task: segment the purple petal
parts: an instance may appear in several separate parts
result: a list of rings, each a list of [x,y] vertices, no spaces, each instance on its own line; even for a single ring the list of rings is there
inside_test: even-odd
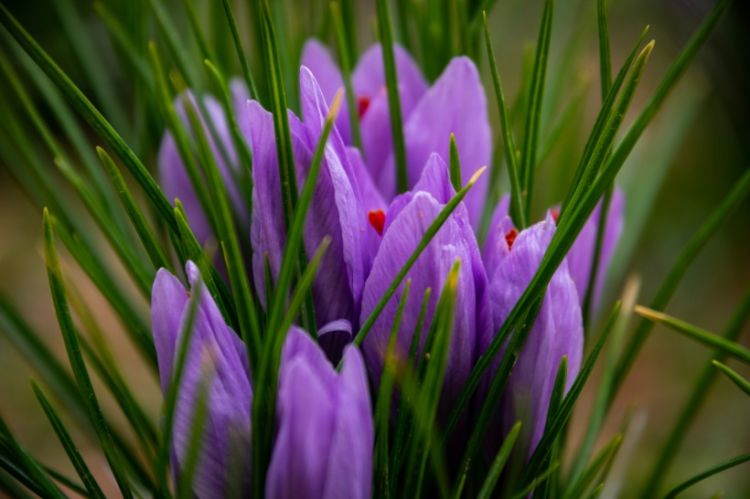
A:
[[[488,119],[486,97],[475,65],[466,56],[453,59],[437,81],[425,94],[407,120],[404,130],[407,154],[409,180],[412,185],[416,182],[430,154],[435,152],[445,158],[449,157],[450,134],[455,133],[461,164],[462,182],[466,182],[477,169],[490,163],[491,157],[491,132]],[[478,224],[486,197],[488,177],[483,175],[467,196],[466,202],[473,225]],[[393,157],[385,168],[395,168]]]
[[[566,355],[568,359],[566,386],[567,391],[580,370],[583,345],[583,332],[581,312],[576,289],[564,260],[552,277],[537,317],[511,374],[503,401],[503,426],[506,431],[518,419],[525,421],[524,436],[530,456],[543,434],[552,389],[561,358]],[[520,232],[510,245],[503,234],[495,239],[498,243],[497,249],[501,254],[490,280],[490,298],[496,326],[503,324],[538,268],[555,230],[554,221],[548,219]],[[495,230],[502,230],[507,223]]]
[[[343,372],[338,375],[321,350],[303,331],[294,328],[289,332],[282,355],[277,411],[278,415],[278,431],[266,481],[266,496],[270,498],[304,498],[369,497],[373,434],[367,382],[359,353],[350,347],[346,349]]]
[[[151,308],[152,328],[162,390],[166,392],[172,373],[173,360],[175,356],[175,347],[180,328],[181,317],[187,301],[188,295],[182,283],[167,270],[162,268],[157,273],[152,287]]]
[[[381,46],[377,44],[369,48],[362,56],[352,74],[352,84],[358,97],[366,97],[371,99],[382,91],[386,83]],[[427,90],[427,85],[419,67],[406,50],[395,44],[394,49],[394,55],[398,84],[401,90],[402,106],[406,115]]]
[[[458,258],[463,263],[459,279],[455,323],[446,376],[446,392],[450,398],[463,384],[474,361],[477,330],[477,288],[471,266],[473,250],[468,246],[462,226],[452,216],[445,223],[411,269],[406,278],[412,281],[410,295],[405,307],[404,319],[398,334],[398,347],[402,354],[408,351],[425,291],[429,286],[432,290],[425,327],[429,328],[437,301],[451,267]],[[386,229],[363,292],[361,320],[365,319],[374,308],[397,273],[418,244],[427,228],[437,215],[442,206],[430,193],[416,192],[410,200],[394,217],[389,209],[387,217],[390,221]],[[388,303],[363,343],[363,353],[373,380],[378,381],[394,315],[402,292],[403,286]],[[424,339],[422,335],[420,346]]]
[[[572,278],[575,282],[581,302],[585,299],[590,277],[602,203],[601,200],[581,231],[566,257]],[[607,216],[599,263],[592,301],[592,310],[596,310],[601,297],[606,279],[608,267],[622,233],[624,222],[624,196],[621,189],[616,188],[613,192]]]
[[[308,68],[315,77],[320,87],[326,103],[330,106],[337,91],[344,87],[343,77],[338,66],[334,60],[328,48],[319,41],[315,39],[310,39],[305,44],[303,48],[301,60],[301,65]],[[351,144],[351,135],[347,108],[344,104],[336,120],[337,127],[342,137],[347,144]]]

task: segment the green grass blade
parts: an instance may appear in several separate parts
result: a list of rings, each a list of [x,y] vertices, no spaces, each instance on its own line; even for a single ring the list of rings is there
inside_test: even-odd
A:
[[[229,25],[235,50],[239,61],[244,79],[252,99],[258,99],[258,94],[255,82],[250,71],[246,56],[245,56],[238,30],[236,20],[230,5],[229,0],[222,0],[222,2],[228,25]]]
[[[184,499],[191,499],[196,496],[193,490],[193,484],[199,461],[201,456],[200,452],[202,447],[205,429],[208,410],[208,402],[212,380],[211,378],[213,374],[205,372],[198,389],[198,393],[193,414],[193,419],[190,425],[190,435],[184,465],[181,470],[177,487],[177,492],[176,497]]]
[[[735,371],[724,364],[716,360],[712,360],[712,365],[718,369],[724,374],[739,388],[748,395],[750,396],[750,382]]]
[[[529,219],[533,192],[534,172],[536,165],[537,152],[541,121],[541,116],[551,35],[552,23],[554,8],[554,0],[545,0],[541,24],[538,37],[532,77],[524,130],[524,139],[521,154],[519,169],[521,176],[522,188],[521,195],[523,199],[525,219]]]
[[[81,479],[90,497],[100,498],[104,498],[105,496],[79,452],[69,433],[60,419],[55,410],[38,386],[32,382],[32,387],[37,398],[66,452],[78,475]]]
[[[450,157],[449,166],[450,179],[455,191],[459,191],[462,187],[461,174],[461,167],[458,149],[456,142],[455,136],[452,132],[450,135],[449,153]]]
[[[392,32],[392,25],[387,0],[376,0],[376,5],[378,33],[382,49],[383,63],[384,67],[390,119],[393,140],[396,174],[397,192],[405,192],[408,187],[407,161],[403,130],[403,118],[398,88],[398,77],[395,63],[394,44]]]
[[[664,497],[664,499],[670,499],[675,497],[679,494],[693,485],[703,480],[721,472],[746,462],[750,461],[750,453],[738,456],[708,469],[690,478],[671,489]]]
[[[597,0],[597,21],[599,48],[600,70],[600,79],[602,100],[604,100],[609,92],[612,84],[611,67],[611,55],[607,17],[606,10],[606,0]]]
[[[660,312],[638,305],[634,310],[636,313],[650,321],[663,324],[669,327],[669,328],[701,343],[708,346],[713,347],[720,351],[745,363],[750,363],[750,350],[735,342],[727,340],[718,335],[694,325]]]
[[[521,499],[530,495],[531,495],[534,490],[541,485],[551,476],[556,472],[560,465],[560,462],[554,462],[545,470],[541,473],[535,476],[531,482],[522,489],[512,496],[512,499]]]
[[[253,400],[252,428],[269,428],[268,432],[255,432],[252,439],[253,485],[253,491],[259,497],[263,497],[265,475],[268,461],[270,458],[273,433],[270,429],[274,427],[274,423],[278,369],[282,347],[289,328],[305,300],[323,257],[331,241],[329,237],[324,237],[320,244],[301,276],[293,293],[285,316],[275,334],[267,334],[264,338],[263,353]]]
[[[510,213],[513,220],[521,229],[527,226],[523,202],[521,198],[522,188],[519,174],[518,155],[509,114],[505,101],[502,84],[490,35],[487,20],[486,12],[483,12],[485,46],[490,64],[493,82],[493,87],[497,102],[505,148],[504,149],[511,189],[510,196]]]
[[[617,434],[609,443],[605,445],[591,463],[568,488],[565,494],[565,499],[574,499],[583,497],[586,490],[593,484],[596,479],[609,465],[615,457],[621,445],[624,438],[622,434]]]
[[[521,421],[517,421],[510,430],[506,436],[501,447],[495,457],[488,473],[477,496],[477,499],[489,499],[493,496],[493,492],[502,471],[510,456],[514,445],[519,435],[521,427]],[[461,498],[459,492],[454,497],[457,499]]]
[[[50,479],[47,472],[22,448],[11,432],[4,419],[0,416],[0,465],[12,474],[31,490],[43,497],[48,497],[58,499],[63,499],[67,497]]]
[[[342,9],[347,8],[351,9],[351,0],[344,0],[343,7],[336,2],[330,3],[330,9],[343,81],[345,86],[348,112],[354,146],[363,151],[358,108],[351,78],[353,62],[356,52],[352,47],[348,34],[353,28],[346,25],[343,19]]]
[[[113,160],[105,150],[97,146],[96,151],[101,161],[111,178],[116,190],[132,224],[135,229],[144,248],[149,257],[154,268],[170,268],[171,266],[159,242],[149,224],[145,216],[136,202],[133,195]]]
[[[4,26],[17,42],[47,75],[60,89],[96,132],[100,134],[107,144],[120,158],[142,188],[161,216],[171,228],[176,230],[176,224],[171,207],[148,170],[120,135],[72,81],[37,43],[12,15],[4,5],[0,5],[0,23]]]
[[[389,468],[389,429],[391,417],[391,402],[393,398],[393,390],[398,359],[395,352],[396,342],[401,325],[405,306],[408,300],[411,281],[407,280],[400,298],[389,337],[388,344],[384,361],[384,366],[376,401],[374,418],[376,426],[375,467],[375,476],[374,483],[376,497],[390,497],[391,487]]]
[[[45,254],[49,280],[54,304],[59,325],[62,332],[67,354],[79,389],[86,403],[88,414],[122,495],[127,499],[131,498],[132,494],[128,481],[124,475],[118,458],[112,451],[112,442],[107,424],[102,413],[81,352],[78,340],[78,335],[74,326],[68,305],[60,267],[55,247],[52,223],[46,209],[44,215]]]
[[[457,192],[443,208],[427,229],[419,243],[405,263],[391,282],[386,291],[362,325],[356,335],[353,341],[355,345],[360,346],[385,306],[398,288],[408,272],[451,214],[456,208],[476,182],[481,174],[486,170],[485,166],[476,172],[462,189]]]

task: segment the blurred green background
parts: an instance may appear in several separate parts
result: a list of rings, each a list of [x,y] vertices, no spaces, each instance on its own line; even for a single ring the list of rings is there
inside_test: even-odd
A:
[[[748,2],[736,1],[633,153],[618,181],[627,191],[628,199],[653,196],[653,203],[641,205],[641,214],[628,212],[621,248],[612,270],[610,295],[615,297],[627,276],[639,276],[642,284],[639,302],[647,303],[683,245],[750,165],[750,20]],[[561,111],[579,95],[583,96],[571,120],[540,167],[537,213],[559,200],[600,103],[594,1],[559,0],[556,7],[550,65],[548,97],[558,93],[560,106],[546,109],[546,128],[551,131]],[[605,436],[617,431],[629,410],[643,423],[624,471],[623,496],[630,497],[652,465],[653,460],[697,376],[709,358],[710,351],[659,326],[652,333],[615,406]],[[64,356],[62,342],[53,313],[41,251],[41,213],[0,163],[0,289]],[[746,201],[699,256],[667,310],[671,314],[719,333],[750,286],[750,202]],[[620,64],[646,23],[657,45],[632,108],[639,111],[670,63],[711,6],[710,0],[622,0],[610,2],[609,18],[614,66]],[[750,400],[722,377],[715,384],[664,483],[671,484],[728,457],[750,450]],[[46,462],[68,469],[67,461],[28,385],[34,375],[11,345],[0,335],[1,394],[0,409],[29,450],[44,456]],[[524,55],[535,42],[541,10],[541,1],[500,0],[489,19],[499,66],[510,100],[519,92]],[[128,344],[106,303],[69,258],[64,272],[89,302],[110,338],[127,379],[156,418],[160,400],[158,388]],[[85,81],[57,14],[49,1],[4,2],[77,83]],[[89,1],[69,4],[84,14],[90,46],[104,55],[99,71],[106,72],[113,84],[111,91],[129,109],[132,105],[132,76],[116,63],[117,55]],[[684,497],[707,497],[721,490],[730,498],[750,497],[750,474],[746,465],[702,482]],[[304,38],[319,31],[322,15],[310,2],[287,2],[286,20],[296,35],[287,42],[297,52]],[[358,3],[360,51],[375,39],[373,1]],[[586,423],[592,390],[590,386],[571,427],[571,441],[575,442]],[[153,125],[146,132],[151,141],[139,142],[151,168],[161,132]],[[483,50],[480,58],[496,139],[499,128]],[[86,453],[101,473],[107,462],[93,449]],[[16,109],[12,98],[2,98],[1,118]],[[0,82],[2,96],[13,96],[5,82]],[[750,328],[746,324],[741,342],[748,343]],[[746,376],[750,371],[731,364]],[[573,40],[572,58],[567,58]]]

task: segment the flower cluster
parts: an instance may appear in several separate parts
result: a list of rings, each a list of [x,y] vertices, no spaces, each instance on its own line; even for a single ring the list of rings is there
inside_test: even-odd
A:
[[[286,335],[280,367],[273,452],[265,483],[268,497],[369,497],[371,487],[374,433],[369,389],[379,385],[390,334],[403,289],[397,291],[380,313],[359,349],[349,344],[446,203],[456,194],[447,163],[452,133],[456,140],[463,183],[491,160],[492,142],[485,95],[476,66],[467,57],[454,58],[431,86],[407,53],[396,46],[395,54],[407,163],[408,191],[398,193],[385,77],[380,46],[374,46],[363,55],[351,77],[357,113],[340,112],[325,147],[323,161],[304,229],[304,248],[310,257],[325,237],[332,239],[312,286],[317,338],[294,326]],[[431,290],[423,327],[429,329],[448,274],[456,260],[461,264],[441,406],[455,402],[479,356],[486,350],[535,273],[556,228],[556,210],[550,210],[545,219],[520,231],[509,216],[507,196],[495,207],[486,241],[481,246],[475,234],[489,195],[486,175],[476,183],[462,203],[454,210],[409,271],[410,292],[397,334],[396,350],[405,356],[413,341],[422,353],[426,338],[414,338],[425,292]],[[179,470],[186,457],[193,411],[203,383],[208,380],[208,423],[193,490],[200,497],[223,497],[231,487],[247,487],[250,475],[250,440],[253,432],[270,429],[249,427],[253,388],[245,346],[225,321],[209,293],[203,293],[196,311],[176,407],[173,450],[174,469]],[[510,377],[495,418],[494,447],[513,422],[523,420],[526,452],[531,453],[542,436],[555,378],[562,358],[567,357],[566,390],[579,372],[583,351],[582,308],[591,277],[600,213],[596,210],[551,280],[538,313]],[[232,89],[238,125],[253,157],[251,213],[236,184],[237,172],[216,155],[238,222],[250,237],[252,278],[258,300],[266,307],[266,293],[279,274],[287,238],[272,115],[235,82]],[[325,47],[312,40],[303,48],[300,88],[301,117],[288,112],[298,186],[306,179],[335,94],[343,85],[342,75]],[[185,331],[189,298],[184,285],[164,269],[157,274],[152,297],[152,322],[162,386],[166,392]],[[213,235],[171,136],[164,137],[158,161],[164,193],[181,200],[195,234],[204,243]],[[623,199],[616,189],[609,208],[592,297],[594,308],[602,289],[607,267],[622,229]],[[236,155],[224,113],[217,103],[206,97],[205,106],[230,158]],[[355,148],[350,114],[358,117],[362,148]],[[192,287],[199,279],[197,268],[189,263],[185,272]]]

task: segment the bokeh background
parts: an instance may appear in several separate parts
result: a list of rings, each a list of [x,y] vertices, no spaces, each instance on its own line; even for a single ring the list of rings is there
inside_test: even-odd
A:
[[[612,270],[610,296],[616,296],[629,275],[641,278],[640,302],[647,303],[684,244],[750,165],[750,19],[747,1],[735,1],[628,161],[618,181],[632,199],[653,199],[638,203],[638,214],[629,209],[622,244]],[[575,105],[573,118],[540,167],[537,213],[560,199],[600,102],[594,1],[557,1],[550,63],[548,96],[558,93],[561,108],[547,108],[544,120],[549,131],[566,104]],[[604,435],[612,435],[631,411],[642,424],[625,469],[624,497],[630,496],[647,473],[697,375],[709,359],[710,351],[662,327],[655,328],[618,398]],[[63,357],[64,351],[52,307],[43,260],[41,213],[11,176],[5,164],[0,164],[0,290]],[[697,258],[667,310],[672,314],[719,333],[750,286],[750,203],[746,200]],[[713,3],[707,0],[613,0],[609,16],[614,66],[618,67],[646,23],[657,45],[632,108],[640,109],[681,47]],[[750,450],[750,400],[723,378],[719,378],[698,415],[664,483],[673,483],[725,458]],[[28,448],[62,470],[70,467],[29,387],[34,373],[0,333],[0,410]],[[542,1],[502,0],[489,18],[500,70],[510,99],[518,93],[525,52],[535,43]],[[125,376],[156,418],[160,400],[158,388],[126,341],[106,302],[69,258],[65,263],[66,276],[87,300],[108,337]],[[61,66],[77,81],[83,80],[55,8],[46,0],[4,2]],[[106,72],[112,83],[112,95],[129,106],[132,101],[132,76],[115,64],[116,56],[101,22],[88,1],[69,3],[86,16],[88,43],[108,56],[98,70]],[[728,498],[750,497],[750,474],[747,464],[703,482],[684,497],[707,497],[722,490]],[[316,32],[316,11],[309,2],[287,2],[288,21],[298,35],[287,42],[296,52],[305,37]],[[358,33],[361,48],[375,40],[373,2],[364,0],[358,7],[361,21]],[[592,393],[589,389],[571,426],[571,438],[574,442],[585,424]],[[0,82],[0,120],[16,109],[6,82]],[[500,133],[483,51],[481,62],[496,136]],[[82,446],[100,473],[107,465],[84,439]],[[153,153],[162,133],[154,128],[142,148]],[[741,342],[750,342],[750,329],[746,324]],[[750,370],[731,364],[747,376]],[[153,155],[146,157],[153,168]]]

